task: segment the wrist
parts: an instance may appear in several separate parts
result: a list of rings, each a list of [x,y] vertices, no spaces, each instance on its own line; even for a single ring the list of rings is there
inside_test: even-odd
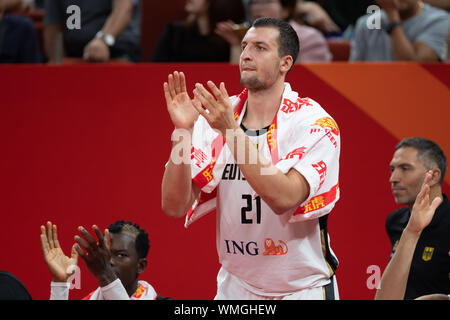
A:
[[[102,273],[98,276],[97,277],[100,287],[102,287],[106,286],[112,282],[117,279],[117,277],[115,273],[111,270],[107,270],[107,271]]]
[[[388,20],[390,23],[399,22],[401,21],[399,13],[397,9],[392,9],[387,11],[386,12],[386,13]]]
[[[415,238],[419,238],[421,234],[422,230],[419,230],[415,228],[410,227],[412,226],[407,225],[403,231],[403,233],[407,236]]]

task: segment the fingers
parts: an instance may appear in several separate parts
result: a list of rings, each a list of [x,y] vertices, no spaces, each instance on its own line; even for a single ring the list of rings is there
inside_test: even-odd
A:
[[[170,94],[173,100],[175,98],[176,94],[174,82],[174,77],[171,73],[168,77],[168,89]]]
[[[430,187],[429,185],[431,181],[432,177],[432,171],[428,171],[425,176],[424,181],[423,183],[420,191],[416,198],[417,203],[421,204],[422,203],[428,204],[429,202],[429,197]]]
[[[41,232],[40,236],[41,244],[41,248],[44,255],[47,255],[49,251],[50,250],[48,241],[46,233],[46,229],[45,226],[41,226]]]
[[[213,111],[218,107],[217,102],[217,101],[210,92],[208,92],[206,88],[201,84],[197,83],[194,90],[194,97],[195,97],[200,101],[202,105],[206,107],[209,112]]]
[[[183,72],[180,72],[180,87],[183,92],[187,92],[186,83],[186,81],[185,76]]]
[[[85,249],[88,254],[92,254],[93,250],[97,249],[97,245],[95,241],[91,236],[84,228],[80,226],[78,229],[82,235],[84,237],[82,238],[79,236],[75,236],[74,238],[77,243],[77,245],[76,249],[79,254],[82,258],[85,258],[86,254],[81,250],[80,246],[84,249]]]
[[[53,241],[52,224],[49,220],[47,223],[47,238],[50,250],[51,249],[55,248],[54,247]]]
[[[57,226],[55,225],[53,225],[52,232],[54,247],[56,248],[60,248],[60,245],[58,240],[57,231]]]
[[[78,245],[74,244],[72,247],[71,252],[71,257],[74,261],[76,265],[78,258],[79,254],[77,250],[76,251],[76,246]]]
[[[180,75],[176,70],[173,75],[174,77],[174,85],[175,93],[177,94],[181,92],[181,82]]]
[[[224,82],[221,82],[220,85],[220,89],[223,99],[229,100],[229,95],[225,87],[225,86]]]
[[[107,248],[110,249],[112,244],[112,240],[110,234],[109,229],[105,229],[105,231],[106,245]]]
[[[102,248],[106,247],[105,242],[105,241],[104,237],[99,229],[95,224],[93,227],[93,228],[98,240],[98,244],[100,248]]]
[[[74,248],[80,257],[84,260],[86,259],[86,253],[82,250],[78,244],[74,244]]]
[[[435,211],[439,206],[442,202],[442,199],[439,197],[435,197],[437,198],[434,198],[432,202],[430,208],[431,206],[431,210]]]
[[[173,98],[170,92],[169,88],[169,84],[166,82],[164,82],[163,86],[165,98],[167,103],[170,103],[173,99]]]

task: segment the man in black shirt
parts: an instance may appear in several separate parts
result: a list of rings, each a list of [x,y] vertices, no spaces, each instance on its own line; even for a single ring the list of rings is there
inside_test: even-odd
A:
[[[422,138],[408,138],[403,140],[398,144],[390,165],[391,171],[390,183],[395,200],[397,204],[406,205],[406,207],[392,212],[386,219],[386,229],[391,241],[392,249],[391,257],[395,251],[396,246],[405,227],[409,221],[411,209],[420,190],[427,172],[432,170],[432,177],[430,183],[430,200],[440,196],[443,200],[437,209],[431,222],[423,231],[418,241],[412,261],[404,299],[414,299],[420,296],[437,293],[450,294],[450,258],[448,254],[450,247],[450,204],[446,195],[442,193],[442,185],[447,165],[446,157],[440,147],[432,141]]]
[[[107,62],[111,59],[120,59],[135,62],[140,61],[140,46],[141,0],[99,0],[93,1],[71,0],[45,0],[44,36],[46,53],[50,62],[59,62],[62,56],[72,58],[81,58],[90,62]],[[77,15],[79,19],[79,24],[75,23]],[[63,37],[59,36],[62,32]]]

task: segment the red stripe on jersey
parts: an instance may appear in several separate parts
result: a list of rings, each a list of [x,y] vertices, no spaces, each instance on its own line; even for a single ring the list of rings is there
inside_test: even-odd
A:
[[[339,183],[336,184],[336,185],[331,188],[328,192],[321,194],[310,199],[310,201],[305,205],[300,207],[295,211],[293,215],[304,214],[321,209],[321,208],[325,207],[331,203],[335,200],[337,195],[337,191],[339,188]]]

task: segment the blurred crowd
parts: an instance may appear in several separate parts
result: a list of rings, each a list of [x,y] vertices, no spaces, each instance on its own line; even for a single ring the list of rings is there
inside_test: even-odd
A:
[[[275,17],[289,22],[298,34],[300,41],[300,53],[296,63],[343,61],[404,61],[443,62],[449,60],[448,48],[450,39],[450,0],[202,0],[186,0],[184,9],[186,18],[180,21],[168,21],[157,39],[151,39],[153,51],[150,57],[143,58],[142,48],[146,38],[142,34],[143,7],[148,0],[99,0],[93,1],[69,0],[0,0],[0,63],[64,63],[68,61],[88,62],[225,62],[238,63],[241,49],[241,39],[252,22],[259,17]]]

